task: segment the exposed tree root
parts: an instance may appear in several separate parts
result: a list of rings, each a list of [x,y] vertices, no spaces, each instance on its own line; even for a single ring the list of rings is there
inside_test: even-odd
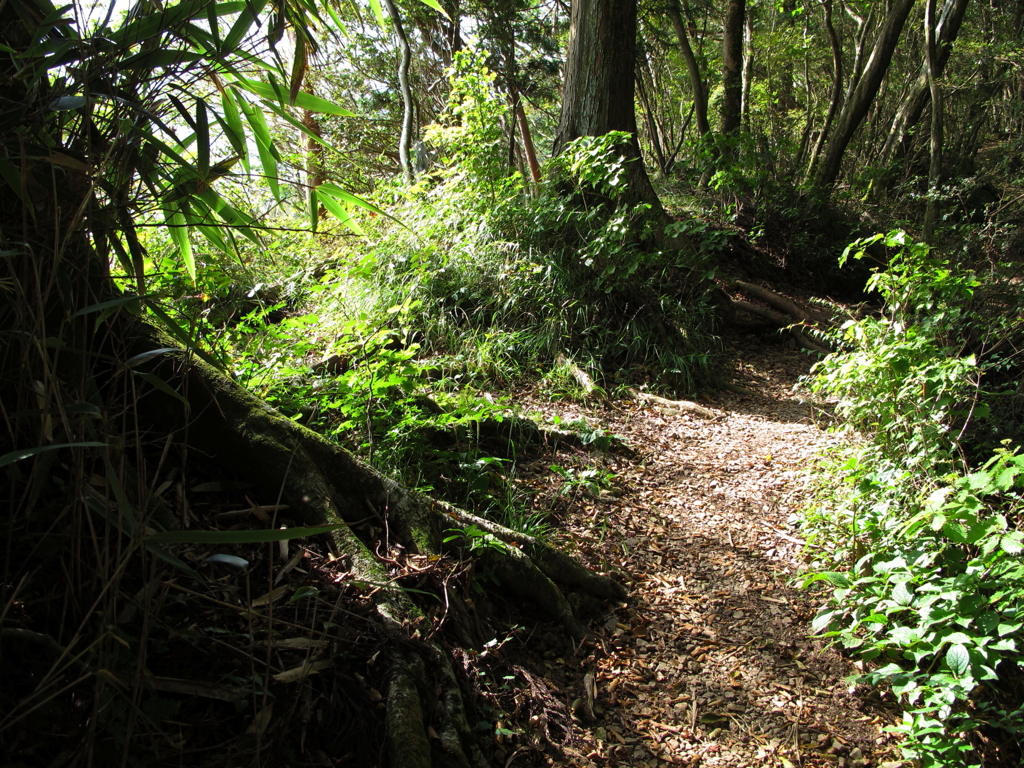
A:
[[[596,396],[603,398],[604,393],[595,383],[590,375],[576,364],[573,360],[560,352],[556,358],[556,364],[565,368],[581,388],[587,398]]]
[[[346,559],[355,578],[372,586],[374,606],[388,640],[389,688],[387,695],[388,749],[392,766],[406,768],[484,765],[472,739],[459,688],[446,651],[434,635],[431,624],[382,563],[399,561],[408,554],[474,556],[502,587],[560,622],[570,636],[579,642],[587,633],[564,590],[571,589],[596,598],[624,599],[627,590],[612,578],[594,573],[564,553],[544,543],[405,488],[360,462],[345,450],[283,416],[208,365],[171,352],[149,364],[149,371],[185,392],[191,408],[186,415],[180,402],[156,389],[140,400],[140,409],[155,414],[162,428],[180,432],[191,451],[207,455],[219,465],[244,476],[271,498],[280,498],[302,526],[345,522],[331,534],[331,548]],[[168,347],[167,341],[147,332],[135,343],[138,352]]]
[[[690,401],[678,400],[671,400],[647,393],[631,389],[630,393],[635,399],[652,405],[664,411],[688,413],[703,419],[717,419],[721,414]]]

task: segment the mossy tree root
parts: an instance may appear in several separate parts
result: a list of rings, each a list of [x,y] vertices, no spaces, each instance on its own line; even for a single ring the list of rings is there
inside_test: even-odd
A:
[[[333,532],[331,545],[346,558],[356,579],[379,586],[372,597],[388,643],[389,688],[386,700],[390,763],[405,768],[484,765],[482,756],[472,739],[459,687],[447,651],[434,639],[423,640],[428,623],[418,607],[391,577],[371,548],[367,528],[385,532],[385,548],[398,544],[411,554],[475,555],[504,588],[555,618],[577,642],[587,630],[575,615],[563,587],[602,599],[623,599],[627,592],[619,582],[589,570],[572,558],[549,545],[410,490],[385,477],[325,438],[279,415],[266,404],[207,364],[174,354],[152,361],[149,370],[186,394],[190,407],[185,415],[181,403],[154,389],[139,402],[166,428],[183,430],[188,446],[248,480],[269,497],[280,497],[298,523],[305,525],[348,523]],[[465,530],[473,525],[501,542],[469,551],[472,537],[458,536],[446,543],[452,529]],[[140,342],[140,351],[169,347],[165,340],[149,336]]]

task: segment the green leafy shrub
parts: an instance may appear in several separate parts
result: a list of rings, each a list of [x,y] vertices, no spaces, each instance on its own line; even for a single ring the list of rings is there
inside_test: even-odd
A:
[[[815,392],[837,398],[836,413],[851,439],[825,471],[814,502],[799,517],[817,559],[805,584],[828,583],[834,589],[813,627],[874,666],[857,680],[871,684],[888,683],[904,705],[903,721],[893,729],[905,736],[904,753],[922,766],[980,766],[973,734],[983,726],[1017,733],[1024,725],[1024,709],[1000,707],[992,686],[1017,670],[1024,617],[1024,582],[1021,492],[1024,487],[1024,456],[1006,444],[976,471],[969,470],[959,442],[969,419],[986,411],[978,383],[982,371],[973,357],[962,354],[962,337],[969,323],[966,307],[980,281],[969,271],[956,269],[900,232],[855,243],[846,253],[862,259],[868,246],[880,243],[895,250],[886,270],[877,271],[868,284],[886,299],[883,315],[847,322],[837,340],[845,349],[816,365],[809,383]]]
[[[455,59],[449,108],[427,136],[439,159],[411,188],[396,188],[394,214],[404,228],[380,219],[373,248],[361,256],[362,270],[378,297],[378,306],[389,306],[410,297],[420,302],[413,321],[423,332],[423,354],[449,357],[478,382],[503,384],[548,369],[559,354],[585,361],[599,371],[631,370],[645,376],[648,368],[677,389],[691,389],[709,375],[711,341],[706,330],[712,312],[677,275],[694,270],[696,257],[662,253],[653,248],[647,207],[620,204],[626,177],[626,162],[615,150],[623,134],[580,138],[544,167],[544,181],[533,191],[508,163],[508,146],[498,127],[508,119],[508,105],[495,90],[482,53],[465,52]]]

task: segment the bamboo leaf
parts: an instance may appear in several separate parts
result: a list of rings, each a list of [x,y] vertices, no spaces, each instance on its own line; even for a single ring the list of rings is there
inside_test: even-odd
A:
[[[304,36],[296,34],[295,46],[289,91],[289,103],[294,103],[301,90],[304,81],[308,66],[308,43]]]
[[[221,98],[223,115],[222,122],[226,136],[236,154],[240,157],[247,174],[250,169],[247,143],[245,139],[245,131],[235,99],[238,95],[233,89],[222,89]]]
[[[352,111],[309,93],[301,91],[296,94],[294,99],[289,98],[289,93],[285,88],[276,82],[270,83],[258,81],[246,78],[239,78],[235,84],[268,101],[275,101],[282,105],[292,104],[299,108],[315,112],[340,116],[353,117],[357,115]]]
[[[323,526],[280,529],[221,531],[201,531],[187,530],[163,532],[147,536],[145,541],[155,543],[232,544],[265,543],[283,541],[321,535],[340,528],[345,524],[333,524]]]
[[[440,4],[435,0],[421,0],[424,4],[436,10],[444,16],[450,19],[450,17]]]
[[[23,186],[22,177],[20,171],[12,164],[8,162],[6,158],[0,157],[0,177],[18,196],[29,211],[34,213],[34,207]]]
[[[177,209],[166,218],[170,236],[177,248],[184,264],[194,283],[196,279],[196,266],[190,236],[190,228],[181,209]]]
[[[68,448],[84,448],[95,447],[102,448],[106,447],[106,443],[96,442],[80,442],[78,443],[73,443],[53,444],[30,449],[16,450],[0,456],[0,468],[7,466],[16,462],[47,451]]]
[[[223,373],[227,372],[225,365],[200,347],[194,338],[168,315],[158,304],[147,300],[146,305],[149,310],[160,319],[165,329],[182,343],[184,347],[201,359]]]
[[[219,11],[216,6],[210,5],[207,9],[207,22],[214,42],[213,49],[219,51],[221,47]]]
[[[211,563],[219,563],[231,565],[238,568],[243,569],[249,565],[249,561],[237,556],[219,553],[208,556],[203,562]]]
[[[133,367],[138,364],[169,352],[180,352],[177,348],[166,347],[147,351],[133,356],[124,362],[126,367]]]
[[[244,2],[230,2],[215,4],[213,0],[186,0],[186,1],[160,10],[137,19],[109,34],[109,39],[119,46],[139,44],[155,37],[160,38],[166,30],[174,28],[191,20],[198,19],[206,20],[209,16],[208,7],[213,5],[215,15],[219,17],[241,12],[245,7]]]
[[[323,188],[327,185],[322,185],[315,190],[315,196],[322,204],[327,211],[357,234],[365,237],[365,233],[347,210]]]
[[[354,194],[333,183],[328,182],[321,185],[320,189],[324,189],[329,192],[331,196],[343,201],[347,202],[379,215],[394,219],[379,207],[361,197]]]
[[[370,0],[370,7],[380,27],[383,29],[387,29],[387,23],[384,16],[380,0]]]
[[[267,181],[275,198],[280,201],[282,199],[278,174],[277,153],[262,111],[254,106],[242,100],[239,104],[253,132],[261,162]]]
[[[223,50],[230,51],[236,50],[242,41],[256,23],[260,14],[266,6],[266,0],[256,0],[256,2],[246,2],[245,7],[240,13],[223,42]]]
[[[133,371],[134,375],[138,376],[157,389],[166,394],[179,401],[186,406],[186,410],[190,408],[190,404],[186,398],[163,379],[154,374],[138,371]]]
[[[201,53],[178,49],[155,49],[157,50],[144,51],[133,55],[124,60],[118,67],[129,70],[137,69],[142,70],[151,70],[159,67],[168,69],[175,68],[183,64],[190,64],[206,60],[207,56]]]
[[[160,294],[148,294],[144,296],[133,295],[127,296],[123,296],[119,298],[91,305],[77,311],[70,317],[73,319],[90,313],[102,311],[120,306],[126,304],[138,302],[147,298],[155,298]]]
[[[171,565],[201,584],[205,584],[204,580],[195,570],[178,558],[169,553],[157,544],[146,542],[145,548],[155,556]]]

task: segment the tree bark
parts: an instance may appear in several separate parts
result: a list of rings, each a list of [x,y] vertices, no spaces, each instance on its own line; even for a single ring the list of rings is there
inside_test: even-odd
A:
[[[919,120],[930,97],[930,88],[928,76],[928,65],[925,61],[913,86],[903,100],[895,116],[880,157],[880,165],[888,165],[902,151],[906,150],[912,130]],[[935,66],[934,71],[937,77],[941,77],[960,29],[969,0],[946,0],[938,22]]]
[[[823,20],[829,40],[832,56],[832,82],[829,100],[829,108],[808,161],[806,173],[804,177],[805,183],[812,178],[818,158],[839,107],[843,101],[842,79],[843,75],[842,48],[832,20],[832,0],[822,0],[822,4],[824,16]]]
[[[413,100],[409,79],[409,72],[411,60],[411,51],[410,44],[396,6],[392,0],[383,0],[384,5],[394,25],[396,34],[398,38],[401,55],[398,71],[399,84],[403,103],[403,113],[402,126],[399,144],[399,159],[405,181],[409,184],[413,183],[414,173],[411,150],[412,140],[414,107]]]
[[[378,587],[373,594],[374,607],[388,642],[383,647],[390,670],[387,696],[388,748],[392,764],[417,768],[480,765],[454,672],[439,640],[431,638],[424,615],[373,553],[399,545],[403,553],[436,556],[476,557],[506,593],[518,597],[558,622],[578,643],[588,632],[565,596],[570,590],[597,597],[622,600],[627,592],[617,581],[590,571],[569,556],[543,542],[409,490],[375,471],[334,443],[284,417],[206,363],[169,351],[174,344],[160,332],[133,320],[117,337],[129,340],[131,356],[160,348],[164,353],[137,367],[169,385],[142,393],[136,405],[144,428],[181,436],[189,451],[251,483],[257,492],[288,505],[289,513],[300,525],[343,524],[330,534],[330,547],[347,561],[355,577]],[[439,712],[428,710],[421,693],[427,686],[426,668],[441,679]],[[451,536],[472,527],[488,533],[495,543],[474,552],[470,536]],[[188,393],[188,409],[166,393],[173,389]],[[441,745],[432,745],[426,728],[434,722]]]
[[[888,70],[893,53],[915,0],[894,0],[886,17],[883,21],[871,53],[858,82],[846,102],[840,115],[834,135],[830,138],[815,177],[815,186],[821,190],[830,190],[837,180],[844,154],[853,136],[866,116]]]
[[[521,136],[523,143],[524,151],[533,182],[538,185],[541,180],[541,169],[537,158],[530,128],[522,103],[522,97],[517,95],[515,107],[515,115],[520,131]]]
[[[723,46],[723,68],[722,73],[724,94],[721,109],[721,132],[724,138],[738,132],[741,126],[742,114],[742,90],[743,44],[745,17],[745,0],[729,0],[724,23]]]
[[[686,63],[688,75],[693,95],[694,112],[698,133],[705,138],[710,132],[710,127],[708,119],[708,100],[707,91],[699,65],[691,47],[688,34],[681,15],[678,0],[668,0],[666,9],[675,32],[680,51]]]
[[[749,113],[750,107],[750,96],[753,78],[754,51],[753,46],[753,13],[748,11],[745,15],[744,28],[744,42],[743,49],[741,101],[741,123],[750,131]],[[780,108],[785,109],[793,108],[789,104],[794,101],[792,97],[792,72],[786,73],[789,91],[789,95],[787,99],[780,98]]]
[[[645,81],[646,60],[642,62],[638,61],[636,68],[636,87],[642,106],[651,148],[662,173],[667,173],[668,166],[660,131],[655,116],[653,106],[647,92]],[[642,55],[646,59],[646,51]]]
[[[628,202],[647,203],[658,216],[663,215],[663,210],[646,171],[638,143],[634,99],[637,23],[637,0],[576,0],[572,5],[560,120],[552,152],[557,155],[572,141],[582,136],[600,136],[614,130],[630,133],[631,140],[619,147],[619,151],[628,161]]]
[[[938,56],[936,40],[935,0],[927,0],[925,17],[926,65],[931,104],[930,139],[930,160],[926,208],[922,236],[925,243],[932,243],[934,239],[934,229],[938,218],[939,208],[938,196],[941,183],[943,139],[943,104],[942,93],[938,81]]]

